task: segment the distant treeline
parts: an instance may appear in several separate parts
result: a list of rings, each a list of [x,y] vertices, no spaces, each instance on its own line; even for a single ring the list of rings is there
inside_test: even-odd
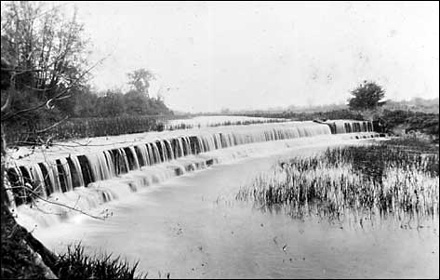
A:
[[[364,117],[360,113],[352,111],[348,109],[340,109],[342,110],[337,110],[322,112],[298,112],[288,111],[272,113],[273,112],[268,112],[254,113],[244,114],[245,116],[256,117],[279,118],[284,118],[298,121],[302,121],[318,119],[343,119],[360,120],[364,120]]]
[[[439,98],[432,99],[414,98],[408,101],[397,101],[387,100],[383,108],[386,110],[395,111],[399,110],[406,111],[411,110],[409,111],[418,112],[438,114],[439,112]]]
[[[243,115],[249,115],[256,114],[258,115],[267,113],[274,114],[282,114],[286,112],[305,113],[310,113],[338,111],[348,110],[349,108],[348,104],[330,104],[326,105],[304,106],[298,106],[292,105],[285,108],[275,108],[264,110],[240,110],[236,111],[224,109],[218,114],[223,115],[236,115],[234,114]],[[381,107],[385,110],[408,110],[416,112],[433,113],[439,113],[439,98],[429,99],[418,98],[414,98],[410,100],[395,101],[390,99],[383,101],[385,102]],[[212,113],[201,113],[208,115],[212,115]]]

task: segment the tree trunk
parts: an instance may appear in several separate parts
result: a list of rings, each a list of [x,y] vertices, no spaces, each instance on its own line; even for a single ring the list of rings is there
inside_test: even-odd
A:
[[[54,268],[58,259],[56,255],[46,248],[40,241],[35,238],[23,227],[17,223],[9,208],[10,204],[6,193],[5,174],[6,152],[6,145],[3,124],[1,124],[1,172],[0,177],[1,181],[0,192],[1,219],[2,255],[2,269],[1,271],[2,277],[8,273],[8,269],[12,274],[18,270],[30,270],[34,273],[39,270],[43,278],[57,278],[48,266]],[[21,256],[24,259],[30,259],[32,264],[25,264],[28,266],[36,266],[22,269],[23,268],[12,267],[12,264],[16,264],[15,266],[23,265],[23,262],[15,261],[12,255],[19,252],[13,252],[16,250],[20,250]],[[11,266],[8,268],[3,267],[6,263]],[[43,262],[39,261],[38,255],[40,256]],[[6,256],[6,254],[10,254],[10,256]]]

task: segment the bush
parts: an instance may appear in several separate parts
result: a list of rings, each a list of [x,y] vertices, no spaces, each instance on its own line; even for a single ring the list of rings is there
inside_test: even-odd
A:
[[[417,131],[431,135],[438,135],[439,131],[439,116],[438,114],[418,112],[398,110],[392,111],[388,110],[384,110],[382,118],[386,122],[388,130],[390,131],[399,126],[403,126],[405,128],[405,132]]]

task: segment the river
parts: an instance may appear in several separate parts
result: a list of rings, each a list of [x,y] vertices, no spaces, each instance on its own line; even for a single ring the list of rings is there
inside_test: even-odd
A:
[[[240,187],[258,173],[268,169],[281,158],[296,155],[307,155],[321,151],[331,145],[349,144],[355,140],[303,142],[285,149],[263,154],[256,152],[242,158],[212,166],[207,169],[185,174],[151,186],[129,196],[105,204],[101,210],[108,210],[112,215],[104,221],[81,215],[47,228],[38,228],[34,233],[48,247],[58,252],[65,252],[66,245],[81,241],[87,252],[92,254],[111,253],[125,257],[130,261],[139,261],[139,271],[148,272],[151,278],[166,277],[168,272],[171,278],[391,278],[439,277],[439,250],[438,219],[420,229],[398,229],[386,223],[376,227],[362,228],[354,224],[335,224],[325,220],[299,221],[281,213],[268,213],[253,208],[251,204],[236,201],[235,197]],[[270,150],[274,143],[266,143],[265,151]]]

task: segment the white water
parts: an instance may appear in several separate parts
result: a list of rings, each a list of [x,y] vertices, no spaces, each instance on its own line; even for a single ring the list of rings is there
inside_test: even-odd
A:
[[[180,131],[170,131],[159,133],[148,133],[87,139],[83,140],[58,143],[51,147],[41,147],[30,150],[22,149],[11,153],[12,159],[7,167],[10,183],[14,186],[26,185],[29,191],[36,193],[43,199],[60,199],[60,194],[80,190],[93,184],[95,191],[103,193],[103,199],[94,202],[92,206],[113,199],[114,195],[106,190],[102,191],[95,187],[102,185],[96,182],[112,180],[134,171],[143,171],[155,165],[176,160],[184,159],[190,155],[197,155],[220,151],[220,157],[223,149],[238,146],[290,139],[306,138],[321,135],[331,135],[332,133],[363,132],[372,131],[367,122],[347,121],[336,121],[331,125],[309,122],[288,122],[277,124],[263,124],[243,126],[231,126]],[[12,206],[26,203],[22,194],[17,194],[15,201],[11,201]],[[179,173],[189,166],[184,163],[180,167],[174,168],[174,172]]]
[[[315,153],[327,147],[361,142],[344,135],[331,135],[254,144],[226,149],[209,156],[219,156],[222,163],[201,171],[170,179],[160,184],[155,184],[135,194],[103,205],[99,211],[106,210],[114,214],[104,221],[89,218],[83,215],[45,229],[37,228],[33,233],[51,249],[61,252],[67,249],[65,245],[81,241],[89,254],[106,252],[124,256],[131,261],[140,260],[139,268],[154,278],[170,273],[172,278],[362,278],[394,277],[401,278],[438,277],[439,246],[438,233],[438,223],[428,224],[421,230],[397,230],[385,222],[377,227],[362,229],[356,224],[331,224],[326,221],[315,220],[303,222],[292,219],[283,214],[263,213],[255,209],[249,204],[236,202],[234,198],[240,187],[260,172],[266,170],[281,158]]]

